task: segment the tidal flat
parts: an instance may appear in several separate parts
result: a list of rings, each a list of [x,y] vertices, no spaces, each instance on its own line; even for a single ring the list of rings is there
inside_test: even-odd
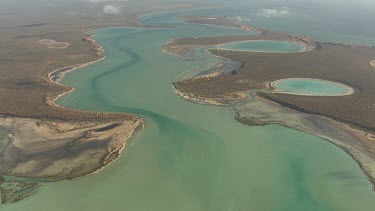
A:
[[[62,180],[69,180],[98,172],[107,165],[120,157],[127,142],[135,131],[143,126],[142,119],[137,118],[133,120],[114,121],[82,122],[68,122],[9,117],[0,117],[0,141],[1,145],[0,170],[1,177],[0,190],[2,204],[16,202],[32,195],[36,192],[43,182],[50,182]]]

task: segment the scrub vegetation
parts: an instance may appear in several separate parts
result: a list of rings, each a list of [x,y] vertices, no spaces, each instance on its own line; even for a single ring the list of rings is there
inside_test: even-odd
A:
[[[97,172],[120,156],[127,141],[136,129],[142,128],[143,122],[141,118],[129,114],[80,111],[57,106],[53,100],[73,89],[55,82],[64,74],[49,78],[50,73],[59,70],[72,70],[84,64],[90,64],[103,58],[102,50],[95,42],[92,36],[87,36],[87,31],[98,28],[109,27],[138,26],[138,16],[150,12],[175,8],[173,4],[164,7],[161,2],[146,3],[149,1],[136,2],[128,7],[121,1],[111,1],[111,6],[107,5],[109,1],[63,0],[52,1],[48,0],[4,1],[0,3],[0,107],[0,194],[2,203],[9,203],[18,201],[33,194],[43,181],[52,181],[66,179],[70,179]]]
[[[272,53],[244,52],[215,49],[209,51],[214,55],[231,59],[242,63],[242,67],[236,71],[237,74],[220,76],[208,78],[194,78],[177,82],[173,85],[180,91],[196,97],[223,99],[231,93],[254,90],[260,90],[256,95],[303,112],[322,115],[366,130],[375,131],[375,113],[371,111],[375,110],[375,72],[369,62],[375,58],[375,47],[338,44],[334,43],[326,43],[310,42],[316,47],[312,50],[300,53]],[[300,96],[272,92],[271,82],[285,78],[312,78],[328,80],[348,85],[354,89],[354,94],[347,96]],[[166,48],[177,54],[187,51],[194,46],[209,45],[217,45],[230,42],[248,40],[283,40],[287,41],[300,40],[299,37],[266,31],[258,35],[207,38],[186,38],[176,40],[168,44]]]

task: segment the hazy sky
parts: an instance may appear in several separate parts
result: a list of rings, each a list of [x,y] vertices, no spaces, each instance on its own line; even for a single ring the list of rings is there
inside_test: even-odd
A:
[[[175,4],[208,3],[224,6],[225,10],[221,15],[233,17],[240,21],[244,21],[262,27],[293,33],[308,35],[318,39],[327,40],[335,39],[345,41],[345,40],[356,41],[366,43],[375,43],[375,29],[372,22],[375,18],[375,0],[229,0],[129,0],[0,0],[0,18],[2,18],[0,25],[6,24],[13,18],[19,18],[19,14],[24,14],[41,20],[48,12],[56,16],[66,17],[71,16],[90,18],[99,18],[103,16],[112,16],[118,18],[124,18],[130,12],[139,11],[144,8],[156,8],[160,9],[160,6],[169,6]],[[29,22],[33,22],[32,17]],[[5,18],[6,15],[12,15]]]

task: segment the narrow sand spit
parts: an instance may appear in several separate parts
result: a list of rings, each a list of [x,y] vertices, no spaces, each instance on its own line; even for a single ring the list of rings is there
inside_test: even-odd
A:
[[[227,104],[218,102],[214,99],[207,98],[203,98],[196,96],[191,95],[183,92],[175,88],[177,87],[173,86],[173,88],[176,94],[186,100],[194,103],[210,105],[221,106],[227,106]]]

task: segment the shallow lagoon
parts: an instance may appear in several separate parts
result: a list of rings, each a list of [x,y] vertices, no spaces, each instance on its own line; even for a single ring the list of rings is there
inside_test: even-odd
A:
[[[343,84],[338,83],[324,80],[305,78],[289,78],[287,79],[283,79],[273,82],[272,86],[278,90],[276,91],[284,92],[290,94],[302,95],[317,96],[339,96],[348,95],[353,93],[353,89],[350,87]]]
[[[222,49],[240,51],[262,52],[279,53],[291,53],[303,51],[306,48],[305,45],[299,43],[283,41],[258,40],[253,40],[255,41],[247,41],[235,42],[227,44],[222,45],[220,48]]]
[[[67,74],[62,82],[77,89],[57,102],[63,106],[94,111],[108,111],[133,113],[144,117],[146,121],[146,128],[130,142],[122,157],[97,175],[84,177],[73,181],[67,181],[45,184],[36,195],[11,205],[6,205],[5,210],[30,210],[34,211],[55,210],[77,210],[81,211],[124,210],[140,211],[149,210],[263,210],[313,211],[344,210],[375,210],[375,195],[365,177],[356,163],[345,153],[336,147],[316,137],[279,126],[251,127],[240,124],[234,120],[234,110],[227,108],[194,104],[183,100],[174,93],[171,84],[178,75],[193,68],[211,63],[216,65],[217,59],[207,54],[193,61],[161,53],[161,48],[163,44],[175,37],[228,35],[245,33],[237,29],[195,25],[180,23],[176,29],[149,29],[123,28],[103,29],[95,31],[97,42],[104,46],[106,59],[92,66]],[[160,22],[174,19],[165,15],[154,17]]]

